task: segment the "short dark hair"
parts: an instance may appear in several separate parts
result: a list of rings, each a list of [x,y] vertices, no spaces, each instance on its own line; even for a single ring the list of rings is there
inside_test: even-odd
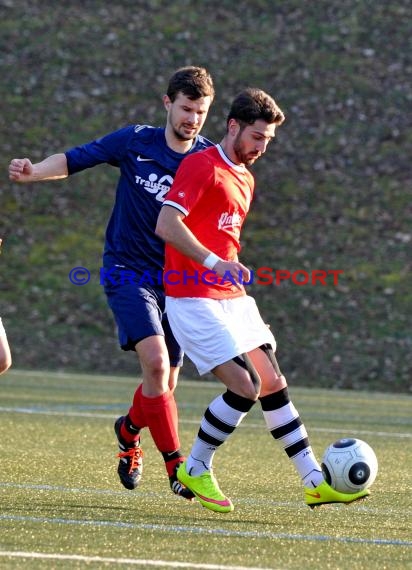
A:
[[[213,101],[215,93],[214,90],[213,81],[210,75],[204,67],[187,66],[178,69],[172,76],[169,81],[167,92],[169,99],[173,102],[176,98],[179,92],[181,92],[187,97],[193,101],[202,97],[210,96]]]
[[[283,113],[272,97],[262,90],[257,88],[247,88],[236,96],[232,103],[227,119],[227,124],[233,118],[242,125],[252,125],[258,120],[262,120],[270,124],[281,125],[286,118]]]

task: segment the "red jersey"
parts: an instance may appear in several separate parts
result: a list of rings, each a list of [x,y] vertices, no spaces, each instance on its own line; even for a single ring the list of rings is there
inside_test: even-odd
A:
[[[229,261],[237,260],[237,255],[240,249],[240,231],[252,200],[254,188],[254,178],[244,165],[236,165],[225,155],[221,147],[218,145],[188,156],[183,160],[177,172],[171,189],[164,204],[175,207],[185,215],[184,223],[204,246],[224,260]],[[243,287],[239,289],[230,276],[219,277],[216,273],[197,263],[166,243],[166,253],[164,279],[166,295],[173,297],[206,297],[216,299],[232,298],[245,295]]]

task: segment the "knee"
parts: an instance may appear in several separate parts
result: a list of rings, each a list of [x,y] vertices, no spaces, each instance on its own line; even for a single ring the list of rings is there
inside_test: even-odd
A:
[[[141,363],[143,371],[143,383],[144,387],[143,390],[145,395],[150,397],[161,395],[169,390],[169,380],[170,368],[168,358],[159,353],[157,354],[147,355]]]
[[[145,363],[142,363],[143,375],[143,394],[148,397],[157,397],[169,391],[169,367],[168,360],[160,357],[154,357],[145,360]]]
[[[170,371],[170,367],[167,359],[164,355],[160,354],[155,354],[145,360],[144,366],[149,375],[156,378],[161,378],[165,377],[169,378]]]
[[[255,386],[251,380],[246,380],[240,383],[236,386],[237,390],[233,390],[239,395],[245,398],[250,400],[257,401],[260,391],[260,386]]]
[[[274,376],[269,379],[265,379],[262,385],[260,397],[264,397],[271,394],[278,392],[288,387],[288,385],[285,377],[282,373],[280,376]]]

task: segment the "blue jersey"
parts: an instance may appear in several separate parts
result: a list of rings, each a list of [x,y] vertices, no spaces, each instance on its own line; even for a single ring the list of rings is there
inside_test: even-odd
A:
[[[72,148],[66,152],[69,175],[102,163],[107,163],[120,169],[120,173],[113,210],[106,231],[104,254],[104,267],[109,268],[119,265],[131,269],[139,274],[149,274],[158,277],[158,272],[164,269],[164,242],[154,234],[160,208],[170,188],[179,165],[187,154],[202,150],[212,145],[210,141],[198,135],[194,141],[191,150],[186,154],[177,153],[167,146],[164,129],[143,125],[126,127],[84,145]]]

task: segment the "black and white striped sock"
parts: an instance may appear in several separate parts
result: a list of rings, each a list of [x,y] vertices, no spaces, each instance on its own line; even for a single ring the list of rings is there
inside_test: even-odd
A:
[[[229,436],[241,422],[256,401],[245,398],[228,390],[211,402],[206,410],[201,422],[197,437],[194,443],[190,454],[187,460],[187,472],[193,476],[197,476],[211,469],[213,459],[216,449],[224,443]]]
[[[306,486],[316,486],[324,480],[320,466],[316,458],[310,445],[307,432],[298,412],[290,400],[287,387],[277,392],[260,398],[263,414],[267,427],[274,439],[278,440],[282,445],[286,453],[294,465],[305,485]]]

